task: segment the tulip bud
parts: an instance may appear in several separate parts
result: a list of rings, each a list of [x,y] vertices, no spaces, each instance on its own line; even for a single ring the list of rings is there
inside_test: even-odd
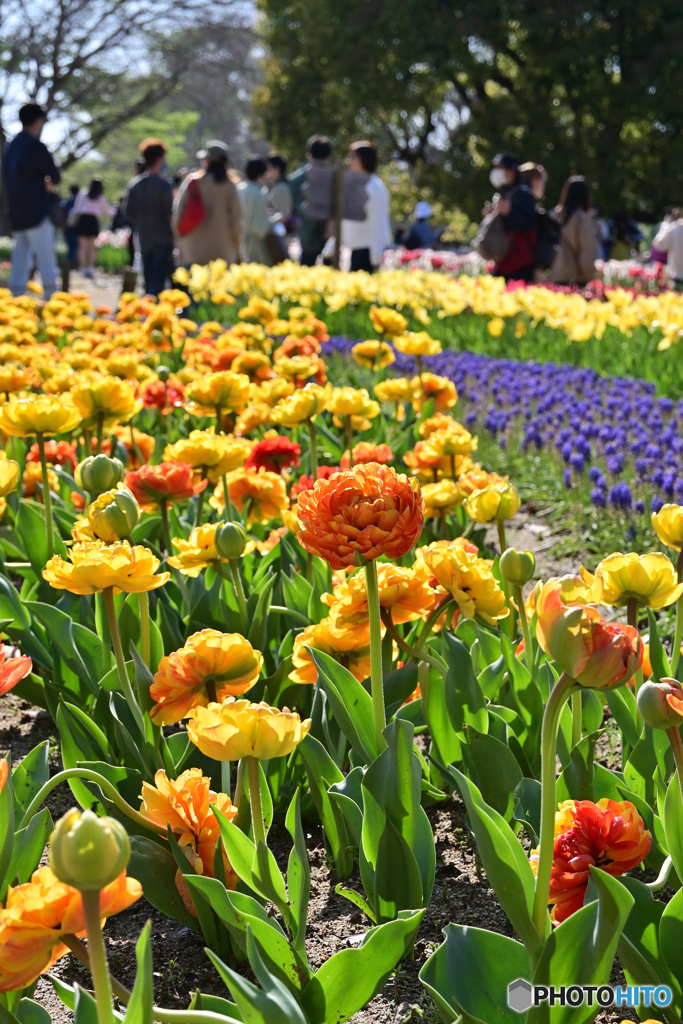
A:
[[[125,473],[124,467],[120,460],[112,458],[102,453],[87,458],[76,467],[75,476],[77,484],[96,497],[106,491],[112,490],[122,481]]]
[[[532,579],[535,569],[535,557],[531,551],[522,551],[512,548],[507,548],[501,556],[499,564],[501,573],[506,581],[516,586],[523,586]]]
[[[130,843],[125,828],[112,817],[99,817],[89,810],[72,809],[58,821],[50,839],[49,865],[59,880],[81,891],[100,890],[115,880],[126,867],[130,858]]]
[[[676,679],[663,678],[659,682],[649,681],[642,684],[638,693],[637,700],[638,711],[647,725],[654,729],[667,729],[680,726],[683,721],[683,689]],[[673,698],[677,706],[682,706],[680,714],[668,700],[669,695]]]
[[[131,491],[126,488],[104,492],[88,507],[88,521],[96,537],[106,543],[111,543],[127,539],[139,520],[140,510],[138,503]]]
[[[247,537],[244,528],[238,523],[230,521],[218,526],[215,532],[214,541],[216,549],[221,558],[232,560],[240,558],[244,552],[247,542]]]
[[[158,379],[163,383],[166,383],[169,379],[171,374],[171,370],[166,366],[163,365],[158,367],[157,372]]]

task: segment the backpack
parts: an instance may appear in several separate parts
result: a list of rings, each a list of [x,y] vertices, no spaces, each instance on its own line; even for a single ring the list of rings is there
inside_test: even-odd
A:
[[[485,217],[474,240],[473,247],[483,259],[495,262],[497,265],[509,254],[512,238],[512,234],[507,231],[504,225],[502,215],[495,209]]]
[[[187,190],[187,200],[177,226],[177,231],[180,236],[184,236],[190,233],[198,227],[205,220],[205,210],[199,189],[198,181],[196,177],[192,177],[189,182]]]
[[[540,209],[537,212],[537,224],[538,236],[534,255],[537,268],[548,269],[552,266],[558,251],[561,235],[561,228],[553,212]]]

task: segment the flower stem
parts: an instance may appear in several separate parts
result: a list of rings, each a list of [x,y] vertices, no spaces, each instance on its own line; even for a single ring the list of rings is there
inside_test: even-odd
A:
[[[46,527],[47,553],[48,560],[54,556],[54,539],[52,513],[51,498],[47,462],[45,452],[44,437],[41,432],[36,435],[39,452],[42,475],[43,500],[45,513]]]
[[[159,503],[161,519],[161,533],[165,551],[167,556],[172,555],[172,545],[170,533],[168,510],[168,499],[162,498]]]
[[[572,747],[576,746],[580,741],[582,737],[582,696],[581,691],[577,691],[571,696],[572,719]]]
[[[125,663],[125,659],[120,636],[114,603],[113,588],[109,586],[103,590],[104,605],[106,609],[108,622],[118,673],[119,681],[124,695],[143,738],[146,736],[144,720],[129,679]]]
[[[317,456],[317,437],[315,427],[311,419],[307,419],[305,422],[310,441],[310,465],[311,475],[314,485],[317,480],[317,471],[318,467]]]
[[[216,404],[215,408],[216,422],[216,432],[220,434],[222,431],[222,407],[220,404]]]
[[[229,760],[221,761],[221,791],[229,796],[231,791],[231,763]]]
[[[250,756],[246,758],[249,786],[250,798],[255,845],[258,846],[259,842],[266,843],[266,838],[263,817],[260,787],[260,774],[258,758]]]
[[[444,612],[448,606],[455,601],[450,593],[445,595],[435,607],[434,607],[425,621],[422,629],[414,645],[413,645],[416,650],[420,649],[428,638],[432,630],[433,626]]]
[[[248,631],[248,617],[246,600],[239,568],[239,560],[235,559],[230,559],[228,563],[234,588],[240,611],[243,635],[246,636]]]
[[[112,655],[112,651],[111,640],[104,601],[103,592],[96,592],[95,597],[96,621],[97,632],[102,641],[103,654],[104,658],[104,670],[105,674],[111,669]]]
[[[558,727],[561,713],[570,691],[576,682],[563,672],[551,692],[544,712],[541,738],[542,758],[541,775],[542,793],[539,853],[533,912],[533,919],[541,940],[545,940],[547,920],[547,910],[553,860],[555,812],[557,808],[556,793],[556,748]]]
[[[679,728],[674,726],[666,730],[671,746],[675,762],[677,775],[682,798],[683,798],[683,742],[682,744]]]
[[[683,594],[678,600],[676,604],[676,621],[671,663],[671,673],[673,677],[676,677],[681,651],[681,644],[683,640]]]
[[[638,602],[636,598],[629,598],[626,605],[627,611],[627,624],[638,630]],[[636,695],[637,695],[643,682],[642,666],[636,672],[633,677]],[[677,610],[677,625],[678,623],[678,608]]]
[[[349,452],[349,468],[353,468],[354,464],[353,453],[353,427],[351,415],[347,415],[345,424],[347,445]]]
[[[194,528],[197,528],[201,523],[204,498],[206,488],[205,488],[197,494],[197,503],[194,524]],[[202,480],[206,474],[206,467],[202,466],[201,469],[202,471],[201,476]]]
[[[234,512],[229,494],[229,489],[226,474],[222,474],[222,483],[224,496],[225,512],[226,520],[234,521]]]
[[[97,433],[97,455],[102,452],[103,435],[104,427],[104,420],[105,416],[104,412],[97,412],[97,425],[96,429]]]
[[[243,781],[246,762],[246,758],[241,758],[238,763],[233,803],[236,809],[239,807],[241,798],[244,791],[243,787],[244,785]]]
[[[448,666],[438,655],[426,653],[423,649],[417,649],[408,645],[406,641],[400,635],[396,629],[391,618],[391,614],[390,609],[382,609],[382,620],[386,628],[387,636],[394,640],[399,648],[410,657],[418,661],[418,665],[423,662],[434,667],[441,673],[446,673]]]
[[[160,826],[137,811],[121,797],[114,785],[98,773],[90,769],[79,768],[65,769],[50,778],[41,788],[31,802],[18,826],[18,830],[25,828],[50,793],[61,783],[71,778],[77,778],[96,783],[107,798],[132,820],[148,829],[166,837],[167,831],[165,827]]]
[[[532,641],[527,614],[524,602],[523,590],[521,586],[515,584],[514,593],[518,609],[525,647],[524,651],[527,668],[532,680],[534,677],[534,663]]]
[[[90,970],[93,982],[97,1007],[98,1024],[115,1024],[112,1003],[112,991],[102,930],[100,911],[100,890],[87,890],[81,892],[85,924],[87,933]]]
[[[386,727],[386,718],[384,702],[382,662],[382,640],[379,595],[376,562],[371,560],[365,563],[364,569],[367,595],[370,632],[371,689],[375,735],[379,754],[388,746],[382,732]]]
[[[146,666],[151,669],[151,646],[150,627],[149,596],[147,591],[139,593],[138,597],[139,601],[140,626],[141,640],[141,652],[142,658]]]

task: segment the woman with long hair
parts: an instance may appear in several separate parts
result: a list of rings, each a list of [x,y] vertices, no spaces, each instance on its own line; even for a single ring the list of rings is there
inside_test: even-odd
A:
[[[223,259],[228,265],[241,262],[241,207],[236,187],[229,172],[229,151],[227,145],[217,140],[210,140],[204,149],[196,154],[203,168],[185,177],[175,198],[173,212],[173,227],[177,240],[180,264],[184,266],[195,264],[205,265],[214,260]]]
[[[94,274],[95,256],[95,241],[100,232],[99,218],[104,217],[114,217],[115,209],[107,200],[104,195],[102,181],[98,178],[93,178],[88,188],[81,191],[76,198],[73,208],[73,215],[76,220],[75,228],[78,241],[78,251],[79,265],[82,273],[85,277],[92,278]]]
[[[342,225],[342,242],[351,249],[351,271],[363,270],[371,273],[377,269],[381,262],[383,251],[392,241],[389,191],[377,174],[378,162],[377,148],[368,141],[363,140],[352,143],[349,149],[349,170],[369,174],[365,189],[367,198],[365,206],[365,221],[343,220]]]
[[[595,223],[589,212],[591,204],[590,190],[585,178],[577,175],[567,179],[564,186],[555,212],[561,233],[557,254],[550,271],[550,280],[554,283],[583,285],[595,277],[595,262],[600,255]]]

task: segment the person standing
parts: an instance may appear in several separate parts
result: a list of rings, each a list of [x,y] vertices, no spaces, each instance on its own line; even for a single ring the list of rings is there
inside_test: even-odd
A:
[[[557,220],[560,225],[560,241],[558,250],[550,272],[550,279],[553,283],[584,285],[595,277],[595,262],[600,256],[595,222],[589,212],[591,204],[589,188],[584,176],[571,176],[565,183],[555,212]]]
[[[47,117],[45,109],[36,103],[28,103],[21,107],[18,115],[23,129],[7,146],[3,161],[3,169],[10,222],[15,237],[10,278],[10,287],[14,296],[23,295],[26,289],[34,255],[40,272],[45,298],[49,298],[56,289],[55,228],[50,212],[50,193],[62,177],[48,149],[39,139]]]
[[[84,277],[92,279],[94,275],[95,255],[95,241],[100,232],[100,217],[113,217],[116,209],[105,199],[101,179],[93,178],[88,189],[80,192],[77,197],[73,209],[78,218],[75,228],[78,241],[78,252],[79,266]]]
[[[323,166],[329,166],[333,149],[327,136],[313,135],[308,139],[306,149],[306,162],[288,178],[293,199],[294,209],[299,220],[298,232],[301,245],[300,263],[305,266],[314,266],[325,246],[327,231],[327,221],[309,218],[300,210],[306,197],[304,187],[306,180],[306,172],[309,166],[314,163]]]
[[[146,169],[129,183],[125,204],[124,215],[136,236],[142,261],[146,293],[155,296],[163,290],[172,271],[174,240],[171,222],[173,203],[173,189],[171,183],[164,175],[167,149],[163,142],[156,138],[148,138],[141,142],[139,148]]]
[[[79,191],[78,185],[72,184],[69,188],[70,196],[61,202],[61,207],[64,229],[64,235],[67,246],[69,263],[72,269],[77,268],[78,254],[78,238],[74,221],[74,214],[72,213]]]
[[[267,168],[266,172],[268,208],[273,234],[281,248],[283,260],[288,258],[289,240],[296,226],[294,221],[298,222],[298,218],[294,216],[294,207],[292,191],[286,174],[288,161],[281,153],[271,152],[266,159]]]
[[[246,261],[271,266],[272,260],[267,240],[272,228],[268,212],[268,201],[264,186],[267,165],[261,158],[252,158],[247,163],[245,170],[247,180],[240,183],[238,193],[242,208],[244,248]]]
[[[536,202],[532,189],[520,179],[518,158],[513,153],[501,152],[492,159],[489,180],[497,191],[487,209],[497,211],[501,216],[504,228],[510,237],[510,245],[506,256],[497,262],[493,273],[508,280],[521,280],[529,283],[533,281],[536,261],[535,252],[537,241],[537,223]]]
[[[416,204],[413,222],[402,244],[409,249],[428,249],[433,247],[438,241],[439,236],[431,224],[432,210],[430,204],[423,200]]]
[[[652,242],[652,249],[667,255],[667,270],[675,286],[680,290],[683,286],[683,219],[665,219],[661,224]]]
[[[384,250],[392,241],[390,214],[390,199],[388,189],[377,174],[378,160],[377,150],[370,142],[363,140],[352,144],[349,149],[349,170],[357,172],[364,172],[370,175],[365,187],[367,196],[364,221],[342,220],[342,242],[351,248],[351,271],[363,270],[372,273],[379,267]]]
[[[229,153],[228,146],[218,140],[210,140],[196,156],[204,166],[201,171],[186,175],[179,187],[174,203],[172,223],[177,240],[180,264],[184,266],[195,264],[205,265],[214,260],[222,259],[229,265],[240,262],[241,238],[241,208],[236,186],[228,175]],[[202,211],[201,217],[195,217],[196,223],[187,225],[186,212],[190,203]]]

